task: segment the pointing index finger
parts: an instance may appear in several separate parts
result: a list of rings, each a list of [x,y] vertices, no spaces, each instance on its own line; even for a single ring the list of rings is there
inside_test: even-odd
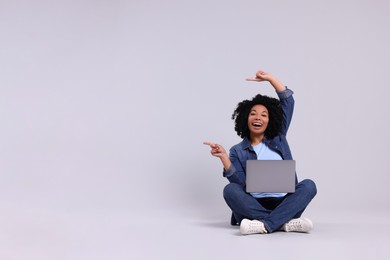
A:
[[[246,81],[261,81],[261,79],[259,78],[246,78]]]
[[[217,149],[219,145],[215,143],[211,142],[203,142],[203,144],[208,145],[212,148],[216,148],[217,146]]]

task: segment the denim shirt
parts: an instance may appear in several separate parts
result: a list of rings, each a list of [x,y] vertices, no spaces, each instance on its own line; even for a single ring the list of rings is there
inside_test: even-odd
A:
[[[263,141],[269,148],[281,155],[284,160],[293,160],[292,156],[286,137],[289,126],[292,118],[294,107],[293,91],[287,88],[282,92],[277,92],[280,102],[282,108],[283,116],[282,128],[278,135],[270,139],[265,137]],[[227,178],[231,183],[236,183],[244,187],[246,182],[246,160],[257,160],[257,156],[251,145],[249,138],[245,137],[241,142],[235,145],[230,149],[229,154],[231,165],[228,169],[223,171],[223,176]],[[296,181],[297,183],[297,176]]]

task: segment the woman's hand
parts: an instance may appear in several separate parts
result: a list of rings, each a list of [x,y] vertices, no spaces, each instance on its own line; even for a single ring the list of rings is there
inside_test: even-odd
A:
[[[267,81],[271,83],[271,84],[277,92],[283,92],[286,88],[282,83],[277,80],[274,76],[269,73],[262,71],[257,71],[256,74],[256,76],[252,78],[248,78],[245,80],[250,81],[254,81],[258,82]]]
[[[274,79],[275,79],[272,74],[262,71],[258,71],[257,70],[256,75],[257,76],[250,78],[245,79],[248,81],[255,81],[259,82],[266,81],[270,81]]]
[[[226,151],[221,145],[210,142],[203,142],[203,144],[208,145],[211,147],[211,151],[210,152],[213,156],[221,158],[223,156],[228,156]]]
[[[219,157],[226,171],[230,166],[231,164],[231,162],[227,153],[225,149],[221,145],[210,142],[203,142],[203,144],[208,145],[210,146],[211,150],[210,152],[212,156]]]

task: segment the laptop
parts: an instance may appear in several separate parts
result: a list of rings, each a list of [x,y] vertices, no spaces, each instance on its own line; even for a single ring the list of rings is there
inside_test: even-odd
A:
[[[246,192],[272,192],[291,193],[295,192],[295,168],[296,164],[295,160],[247,160],[246,175]]]

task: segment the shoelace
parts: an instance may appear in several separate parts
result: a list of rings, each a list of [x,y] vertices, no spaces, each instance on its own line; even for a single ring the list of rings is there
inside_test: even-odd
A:
[[[299,221],[293,221],[288,224],[288,225],[290,228],[291,229],[303,229],[303,224]]]
[[[263,225],[261,222],[251,222],[250,224],[249,222],[248,232],[252,233],[256,233],[260,231],[266,233],[266,229],[265,231]]]
[[[261,226],[261,224],[256,222],[251,222],[249,225],[248,231],[252,232],[256,232]]]

